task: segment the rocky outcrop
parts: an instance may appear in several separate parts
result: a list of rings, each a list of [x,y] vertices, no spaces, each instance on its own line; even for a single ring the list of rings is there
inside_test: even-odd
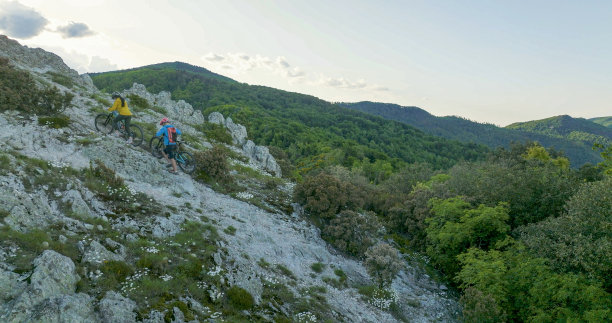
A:
[[[129,323],[136,322],[136,315],[134,311],[136,307],[136,303],[116,292],[111,291],[106,293],[105,297],[99,302],[99,308],[101,319],[103,323]]]
[[[148,103],[152,106],[160,107],[168,111],[166,116],[173,120],[191,124],[199,124],[204,123],[205,119],[200,111],[195,109],[188,103],[183,100],[176,101],[172,100],[170,92],[164,91],[154,94],[149,93],[144,85],[136,83],[134,83],[131,88],[120,93],[125,97],[127,97],[131,94],[136,95],[147,100]]]
[[[208,121],[211,123],[223,125],[227,128],[230,133],[234,144],[242,148],[242,153],[249,158],[251,164],[268,172],[278,177],[282,177],[282,172],[280,167],[274,158],[269,152],[268,148],[264,146],[258,146],[252,141],[247,139],[247,129],[242,125],[234,123],[231,118],[224,118],[222,114],[218,112],[212,112],[208,117]]]
[[[278,177],[282,177],[282,172],[280,167],[277,163],[273,156],[269,153],[269,149],[264,146],[258,146],[254,144],[251,140],[248,140],[241,149],[249,159],[256,164],[261,166],[262,168]]]
[[[21,290],[13,301],[5,304],[2,313],[7,313],[0,318],[7,322],[43,321],[48,322],[78,322],[77,318],[84,322],[93,317],[93,307],[91,301],[91,297],[85,294],[80,294],[76,297],[72,297],[76,289],[76,284],[80,278],[75,271],[75,266],[71,259],[53,251],[47,250],[34,260],[34,270],[30,277],[30,283]],[[18,282],[12,284],[19,286]]]
[[[95,89],[90,78],[81,78],[76,71],[68,67],[58,55],[39,48],[29,48],[26,46],[21,46],[17,41],[10,39],[4,35],[0,35],[0,57],[5,57],[10,58],[11,63],[20,68],[33,71],[40,74],[44,74],[48,72],[55,72],[71,78],[77,84],[87,89]]]

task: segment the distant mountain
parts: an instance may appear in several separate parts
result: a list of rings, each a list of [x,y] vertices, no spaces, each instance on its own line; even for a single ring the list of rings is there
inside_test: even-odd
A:
[[[612,128],[612,116],[608,116],[610,117],[600,117],[588,119],[591,121],[600,124],[609,128]]]
[[[341,106],[379,116],[411,125],[427,133],[459,141],[482,144],[492,148],[501,147],[507,147],[513,142],[536,141],[546,147],[550,147],[564,152],[570,160],[573,167],[579,167],[587,163],[595,164],[601,161],[599,154],[591,149],[592,143],[574,139],[578,136],[578,132],[573,137],[559,135],[555,136],[539,132],[497,127],[492,124],[478,123],[464,118],[453,116],[437,117],[418,107],[406,107],[393,104],[364,101],[356,103],[340,103]],[[579,129],[587,130],[591,128],[584,126]],[[591,130],[598,134],[602,131]]]
[[[606,145],[612,144],[612,128],[608,128],[600,124],[581,118],[573,118],[567,115],[563,115],[539,120],[509,124],[506,128],[510,129],[521,130],[526,132],[544,134],[553,137],[570,139],[568,140],[580,141],[592,146],[593,143],[598,143]]]

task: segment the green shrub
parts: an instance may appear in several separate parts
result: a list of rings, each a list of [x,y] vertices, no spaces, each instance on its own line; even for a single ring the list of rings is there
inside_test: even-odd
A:
[[[398,251],[391,246],[385,243],[381,243],[369,248],[365,253],[366,258],[365,261],[365,267],[369,274],[376,280],[380,287],[388,286],[402,268],[403,264],[398,254]]]
[[[55,72],[49,71],[44,74],[51,76],[51,80],[56,83],[64,86],[68,88],[74,87],[74,83],[73,79],[65,75]]]
[[[102,97],[97,93],[91,97],[105,107],[111,107],[112,104],[113,103]]]
[[[73,94],[67,92],[63,94],[55,87],[51,87],[41,90],[38,94],[34,112],[41,114],[52,114],[59,113],[63,111],[72,104],[71,103],[74,96]]]
[[[147,100],[135,94],[129,94],[128,93],[127,98],[132,106],[136,108],[145,109],[147,109],[151,107],[151,106]]]
[[[325,265],[319,262],[315,263],[314,262],[311,266],[311,268],[314,272],[319,273],[320,273],[324,270],[325,266]]]
[[[229,235],[235,235],[235,233],[237,229],[234,227],[230,225],[231,226],[229,226],[225,229],[224,230],[225,233]]]
[[[230,145],[232,144],[232,137],[228,131],[223,125],[206,122],[196,128],[201,131],[205,134],[207,138],[222,143]]]
[[[1,154],[0,157],[0,174],[4,174],[10,170],[11,170],[12,167],[11,162],[9,155],[3,154]]]
[[[329,224],[324,225],[323,231],[321,235],[323,239],[327,241],[336,248],[353,256],[362,257],[366,250],[374,244],[379,231],[381,227],[378,223],[376,217],[368,214],[359,214],[354,211],[343,211],[330,221]]]
[[[340,211],[349,205],[349,201],[350,189],[348,185],[335,177],[321,172],[320,174],[306,178],[302,183],[296,185],[294,192],[294,201],[303,205],[310,214],[318,217],[327,218],[332,218]]]
[[[461,297],[460,302],[463,306],[462,313],[463,321],[467,323],[489,323],[504,322],[506,319],[504,313],[491,294],[485,294],[476,288],[470,287],[466,289]]]
[[[292,271],[290,270],[285,266],[281,264],[277,264],[276,267],[277,270],[282,274],[290,278],[295,280],[296,278]]]
[[[163,115],[165,115],[167,114],[167,110],[165,108],[158,106],[151,106],[150,109],[154,111]]]
[[[254,300],[252,296],[249,292],[244,289],[237,286],[233,286],[227,290],[227,295],[228,299],[232,305],[239,309],[243,310],[250,309],[254,304]]]
[[[62,116],[64,115],[60,116],[40,117],[38,119],[38,124],[41,125],[46,126],[57,129],[63,128],[67,127],[70,123],[70,118],[67,116]]]
[[[120,281],[124,280],[124,279],[133,274],[133,269],[126,263],[122,261],[108,260],[110,261],[104,261],[103,265],[100,268],[101,272],[107,275],[111,275],[115,277]]]
[[[70,93],[63,94],[55,87],[48,87],[40,89],[36,84],[31,75],[27,72],[19,70],[10,65],[8,59],[4,58],[0,58],[0,111],[11,110],[16,110],[28,113],[45,114],[53,114],[61,112],[70,105],[74,96]]]
[[[197,152],[193,154],[197,164],[201,168],[196,173],[196,178],[206,180],[204,181],[213,180],[225,183],[230,181],[231,179],[229,172],[230,171],[230,167],[225,150],[224,150],[218,146],[214,146],[213,148],[203,152]]]

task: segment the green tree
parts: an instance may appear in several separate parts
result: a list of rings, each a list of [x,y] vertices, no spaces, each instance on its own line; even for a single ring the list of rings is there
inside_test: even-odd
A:
[[[367,249],[373,245],[380,234],[381,228],[376,217],[371,214],[361,214],[348,210],[344,210],[334,217],[329,223],[325,225],[322,231],[322,238],[329,242],[336,248],[353,256],[362,257]]]
[[[390,285],[393,280],[399,271],[403,268],[403,264],[398,254],[398,251],[391,246],[385,243],[380,243],[369,248],[365,253],[366,258],[365,261],[365,267],[368,272],[377,282],[381,288]]]
[[[428,226],[426,230],[428,242],[427,253],[446,273],[453,274],[460,269],[456,260],[457,256],[471,247],[487,249],[498,241],[504,239],[510,228],[507,222],[509,218],[507,204],[501,203],[494,207],[488,207],[483,204],[472,210],[470,204],[459,198],[452,198],[444,200],[433,198],[432,202],[432,217],[426,219]]]
[[[612,176],[601,181],[583,184],[578,191],[566,204],[566,213],[559,217],[550,219],[517,229],[521,239],[535,255],[548,259],[552,267],[558,271],[583,273],[602,282],[607,289],[612,288],[612,267],[609,262],[612,257],[612,235],[610,234],[612,226]]]

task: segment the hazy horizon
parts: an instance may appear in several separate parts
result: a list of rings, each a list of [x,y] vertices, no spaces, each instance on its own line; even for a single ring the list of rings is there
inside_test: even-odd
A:
[[[138,67],[157,63],[179,61],[202,67],[240,82],[312,95],[331,102],[372,101],[419,107],[436,116],[454,115],[472,120],[505,126],[511,123],[542,119],[566,114],[578,119],[611,116],[612,88],[612,45],[609,39],[612,32],[612,3],[601,1],[571,2],[541,1],[489,2],[485,1],[453,2],[391,1],[376,3],[364,1],[256,2],[232,0],[220,2],[179,0],[171,2],[155,0],[141,1],[94,0],[85,2],[70,0],[26,0],[12,1],[0,0],[0,32],[30,47],[39,47],[57,54],[71,67],[80,72],[99,72]]]

